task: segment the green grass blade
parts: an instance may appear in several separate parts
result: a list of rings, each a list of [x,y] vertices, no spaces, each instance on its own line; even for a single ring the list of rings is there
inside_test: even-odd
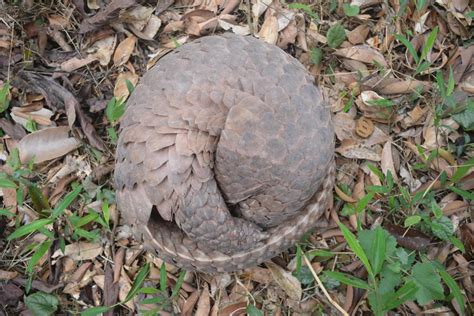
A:
[[[438,32],[439,28],[437,25],[431,32],[428,36],[424,46],[423,46],[420,58],[420,60],[426,60],[427,57],[429,53],[432,49],[434,45]]]
[[[82,186],[78,185],[72,192],[68,193],[65,197],[55,208],[53,212],[53,218],[56,218],[61,215],[64,211],[77,197],[80,193],[82,189]]]
[[[334,271],[325,271],[324,273],[326,276],[336,280],[344,284],[353,286],[354,287],[363,289],[368,290],[372,289],[371,288],[367,282],[363,280],[347,274]]]
[[[418,64],[420,60],[420,59],[414,47],[410,41],[404,36],[401,34],[395,34],[395,38],[401,42],[408,50],[412,56],[416,64]]]
[[[27,270],[28,274],[32,273],[33,272],[33,268],[48,250],[51,246],[53,241],[51,240],[46,240],[40,245],[29,261],[27,266]]]
[[[366,255],[355,236],[342,222],[339,222],[338,224],[349,246],[359,258],[362,262],[366,268],[369,274],[372,278],[375,276],[373,272],[372,268]]]
[[[184,278],[186,274],[186,271],[182,269],[176,282],[175,288],[174,286],[171,297],[172,298],[176,297],[178,294],[184,281]]]
[[[17,229],[11,234],[8,236],[7,240],[12,241],[10,240],[16,239],[29,234],[53,222],[53,220],[48,218],[49,219],[41,219],[34,221],[29,224],[22,226]]]
[[[131,300],[136,294],[140,289],[145,279],[148,275],[150,270],[150,264],[146,263],[139,271],[136,276],[133,282],[132,286],[125,299],[122,303],[125,303]]]
[[[444,269],[438,269],[438,271],[441,277],[448,287],[456,300],[461,309],[463,315],[465,311],[465,306],[464,297],[461,292],[461,291],[456,282]]]

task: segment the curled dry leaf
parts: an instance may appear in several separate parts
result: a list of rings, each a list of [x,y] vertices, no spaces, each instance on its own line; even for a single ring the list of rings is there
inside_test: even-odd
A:
[[[120,42],[115,51],[113,57],[113,61],[115,66],[120,66],[126,63],[129,59],[135,47],[136,41],[136,37],[132,35],[131,35],[125,39],[121,42]]]
[[[102,39],[94,43],[93,47],[91,49],[96,52],[93,53],[96,58],[100,63],[103,66],[107,66],[110,61],[115,49],[116,41],[117,39],[115,34],[114,36],[110,36],[104,39]]]
[[[34,163],[39,163],[60,157],[79,147],[80,146],[80,142],[74,138],[69,137],[69,128],[66,126],[60,126],[46,129],[32,133],[26,136],[19,142],[18,147],[20,155],[20,159],[24,164],[34,158]]]
[[[197,307],[195,315],[198,316],[208,316],[211,308],[210,297],[207,283],[205,283],[197,304]]]
[[[377,63],[385,67],[388,66],[383,55],[378,51],[366,45],[357,45],[359,46],[354,46],[346,48],[339,49],[335,51],[335,54],[339,56],[356,60],[369,64],[373,64]]]
[[[409,79],[409,80],[392,81],[387,84],[382,84],[377,88],[377,92],[384,94],[407,94],[412,93],[418,89],[422,89],[422,91],[429,91],[432,85],[428,82],[421,81]]]
[[[282,268],[272,262],[267,262],[265,264],[271,272],[274,280],[285,292],[289,297],[295,300],[300,300],[302,293],[302,289],[301,284],[296,277],[293,276],[290,272],[286,271]]]
[[[218,19],[218,23],[221,28],[227,31],[230,30],[235,34],[244,36],[250,34],[250,30],[248,25],[243,26],[241,25],[231,23],[223,19]]]
[[[10,271],[0,270],[0,280],[2,280],[2,281],[14,279],[18,274],[18,272],[14,271]]]
[[[272,14],[268,14],[258,34],[259,37],[266,42],[272,44],[276,44],[278,37],[278,21],[276,17]]]
[[[182,308],[182,310],[181,315],[185,316],[189,316],[193,315],[193,310],[200,296],[200,292],[196,290],[186,299]]]
[[[396,238],[399,245],[408,249],[413,250],[420,250],[426,248],[430,242],[430,238],[426,235],[420,231],[413,229],[407,229],[400,226],[389,223],[385,223],[384,227],[390,234]]]
[[[273,0],[257,0],[253,6],[252,7],[252,16],[254,23],[258,23],[258,20],[261,15],[268,9],[271,4]]]
[[[374,126],[373,122],[369,119],[364,117],[362,117],[357,120],[355,128],[357,135],[363,138],[367,138],[374,133]]]
[[[340,153],[344,157],[352,159],[365,159],[373,161],[381,161],[381,154],[376,151],[372,148],[368,147],[365,145],[355,140],[351,139],[347,139],[342,141],[340,147],[336,148],[336,152]]]
[[[392,143],[388,140],[383,147],[382,152],[381,159],[381,168],[384,174],[387,174],[388,171],[390,171],[395,181],[398,181],[398,178],[393,159],[392,147]]]
[[[64,255],[60,249],[59,249],[53,253],[52,258],[57,258],[63,255],[69,257],[74,260],[78,261],[83,260],[90,260],[95,258],[102,253],[103,249],[102,245],[98,243],[81,242],[77,242],[72,244],[66,245]]]
[[[125,11],[120,15],[120,21],[125,22],[131,25],[135,30],[142,31],[148,23],[149,20],[154,10],[154,8],[139,5],[132,8],[131,10]]]
[[[48,126],[52,124],[51,118],[54,114],[53,112],[45,108],[39,109],[41,110],[33,111],[29,112],[23,111],[23,109],[19,107],[13,107],[11,114],[12,118],[16,123],[20,124],[25,127],[26,127],[30,119],[40,125]]]

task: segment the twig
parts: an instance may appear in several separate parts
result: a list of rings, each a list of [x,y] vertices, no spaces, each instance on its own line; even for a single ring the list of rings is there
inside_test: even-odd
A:
[[[319,278],[317,274],[314,270],[310,262],[304,253],[302,255],[304,259],[306,264],[310,270],[317,283],[323,292],[326,297],[329,301],[341,314],[345,316],[349,316],[349,315],[338,303],[333,300],[327,291]]]

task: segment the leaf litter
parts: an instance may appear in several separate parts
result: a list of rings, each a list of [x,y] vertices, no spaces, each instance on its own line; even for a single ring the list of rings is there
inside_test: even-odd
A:
[[[113,199],[111,175],[113,168],[114,137],[104,113],[111,97],[125,100],[144,72],[166,53],[197,37],[224,31],[253,36],[281,48],[301,61],[313,75],[331,106],[336,133],[337,186],[333,208],[324,215],[324,224],[300,243],[318,274],[327,271],[348,272],[361,279],[367,279],[367,273],[347,246],[337,223],[341,221],[355,232],[360,225],[368,229],[381,224],[405,249],[423,254],[429,259],[438,258],[469,303],[474,299],[470,272],[473,252],[472,196],[473,182],[473,86],[472,5],[466,0],[438,0],[433,3],[362,0],[319,4],[305,0],[288,4],[270,0],[228,1],[169,0],[140,2],[133,0],[87,1],[59,1],[55,9],[42,2],[25,1],[21,10],[8,4],[0,26],[0,96],[3,172],[9,177],[15,175],[15,148],[20,162],[36,161],[25,179],[37,186],[52,207],[57,207],[76,185],[82,185],[81,199],[66,207],[57,225],[35,232],[24,241],[0,242],[5,257],[0,265],[0,277],[11,289],[10,296],[2,296],[9,312],[21,312],[38,299],[47,299],[51,308],[57,307],[50,293],[78,311],[95,306],[113,306],[104,313],[159,311],[164,314],[232,315],[258,313],[310,315],[317,309],[333,315],[336,309],[331,301],[337,302],[349,313],[370,313],[371,309],[363,290],[327,279],[322,283],[332,298],[328,299],[317,285],[295,247],[264,265],[231,275],[211,276],[188,272],[180,285],[180,269],[166,264],[166,283],[162,278],[162,261],[152,257],[133,240],[128,227],[121,224]],[[397,307],[399,313],[442,311],[459,313],[462,309],[456,299],[443,301],[441,283],[422,284],[421,260],[413,271],[415,281],[423,285],[421,294]],[[7,210],[25,222],[47,216],[47,210],[31,211],[29,194],[7,187],[0,190]],[[26,293],[28,283],[25,266],[17,257],[28,259],[34,254],[30,250],[23,253],[26,241],[45,242],[48,233],[54,233],[54,245],[38,261],[31,286],[36,295]],[[142,292],[120,306],[134,286],[134,281],[145,263],[150,264],[150,273]],[[7,215],[0,218],[9,234],[14,230],[15,220]],[[397,203],[383,191],[389,185],[404,188],[396,191]],[[458,243],[438,238],[446,235],[445,227],[466,249],[462,252]],[[426,199],[437,204],[442,215],[428,215],[437,210]],[[421,223],[406,228],[406,220],[417,221]],[[444,286],[445,294],[452,290],[451,286]],[[430,43],[434,29],[439,30]],[[145,297],[150,303],[139,304]]]

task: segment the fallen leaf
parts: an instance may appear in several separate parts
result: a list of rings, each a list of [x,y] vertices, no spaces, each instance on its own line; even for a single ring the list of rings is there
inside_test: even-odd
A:
[[[181,315],[185,316],[189,316],[193,315],[194,306],[195,306],[200,296],[200,292],[198,291],[194,291],[185,301],[185,302],[182,308]]]
[[[135,47],[136,41],[136,37],[132,35],[131,35],[125,39],[121,42],[119,44],[115,50],[113,57],[113,61],[115,66],[120,66],[126,63],[129,59]]]
[[[121,98],[124,100],[128,97],[130,93],[126,82],[128,80],[134,87],[138,82],[139,77],[137,74],[130,72],[123,72],[118,75],[115,85],[114,92],[114,96],[117,98]]]
[[[18,274],[18,272],[14,271],[9,271],[1,270],[0,268],[0,280],[2,280],[2,281],[14,279]]]
[[[83,34],[84,33],[96,30],[112,21],[115,21],[118,17],[120,11],[128,8],[136,4],[138,2],[135,0],[113,0],[105,7],[92,17],[84,19],[80,25],[79,29],[79,33]]]
[[[368,35],[369,31],[370,30],[368,25],[366,24],[361,24],[354,29],[347,35],[348,39],[353,45],[362,44],[364,43]]]
[[[276,17],[272,14],[271,14],[269,15],[268,15],[263,24],[258,34],[259,38],[260,38],[266,42],[272,44],[276,44],[278,37],[278,22]]]
[[[160,18],[155,15],[151,15],[151,16],[147,24],[143,30],[142,33],[146,35],[149,38],[153,39],[156,35],[162,24],[162,22]]]
[[[390,234],[396,238],[399,245],[408,249],[413,250],[419,250],[426,249],[430,242],[430,238],[425,234],[420,231],[410,228],[411,229],[404,228],[400,226],[389,223],[385,223],[384,227]]]
[[[32,133],[26,136],[19,142],[18,147],[20,155],[20,159],[24,164],[34,158],[34,163],[39,163],[61,157],[80,146],[80,142],[75,139],[76,138],[69,137],[69,128],[66,126],[49,128]]]
[[[377,92],[383,94],[405,94],[412,93],[418,89],[420,89],[423,91],[427,91],[431,89],[431,83],[417,80],[407,79],[409,80],[402,80],[390,83],[385,85],[381,85],[377,88]]]
[[[342,141],[340,146],[336,148],[336,152],[340,153],[342,155],[347,158],[354,159],[365,159],[373,161],[381,161],[381,155],[373,149],[368,147],[367,146],[356,141],[351,139],[347,139]]]
[[[209,315],[210,309],[211,309],[209,292],[207,283],[205,283],[201,292],[197,306],[196,313],[193,315],[200,316],[205,316]]]
[[[290,272],[286,271],[282,268],[270,261],[265,263],[265,264],[270,270],[275,281],[285,292],[289,297],[295,300],[300,300],[302,295],[302,289],[301,284],[296,277],[293,276]]]
[[[62,255],[67,256],[74,260],[78,261],[83,260],[90,260],[94,259],[98,256],[103,252],[103,248],[101,244],[97,243],[81,242],[77,242],[72,244],[66,245],[64,255],[59,248],[52,256],[52,258],[56,258],[62,256]]]
[[[392,143],[388,140],[383,147],[381,157],[381,167],[382,171],[386,176],[388,171],[390,171],[395,182],[399,181],[398,180],[397,172],[396,172],[393,159],[392,148]]]
[[[340,49],[336,50],[334,54],[344,57],[360,61],[369,64],[373,64],[377,63],[385,67],[388,66],[382,54],[378,51],[366,45],[359,45]]]

